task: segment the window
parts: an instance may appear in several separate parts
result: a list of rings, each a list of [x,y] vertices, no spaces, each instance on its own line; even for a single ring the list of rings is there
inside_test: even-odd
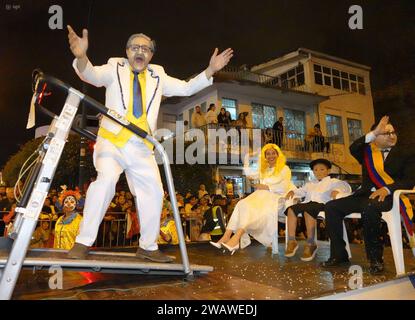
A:
[[[361,120],[353,119],[349,119],[348,117],[347,122],[348,128],[349,140],[350,144],[354,142],[354,141],[362,136],[362,125]]]
[[[336,90],[337,89],[341,90],[341,85],[340,78],[338,77],[333,76],[333,86]]]
[[[227,110],[225,111],[229,111],[231,115],[231,120],[236,120],[238,115],[237,112],[237,101],[233,99],[223,98],[222,99],[222,107],[223,107]]]
[[[275,107],[254,103],[252,103],[252,115],[253,127],[262,129],[267,128],[272,128],[274,124],[276,121],[276,111]]]
[[[263,115],[263,110],[262,105],[256,104],[252,104],[252,117],[253,127],[255,128],[259,128],[263,129],[264,128]]]
[[[322,72],[322,67],[320,65],[314,64],[314,71]]]
[[[324,77],[324,84],[327,86],[331,86],[331,77],[326,75]]]
[[[342,121],[340,116],[331,115],[327,114],[326,117],[326,125],[329,142],[342,144],[344,143],[342,127]]]
[[[299,86],[304,85],[305,81],[304,72],[304,68],[303,64],[299,63],[298,66],[288,70],[288,71],[284,73],[279,76],[281,85],[281,87],[286,88],[291,88]]]
[[[264,105],[264,124],[265,128],[272,128],[276,121],[276,108],[272,106],[270,106]]]
[[[321,85],[323,85],[323,81],[322,74],[320,73],[315,72],[314,74],[315,78],[315,83]]]
[[[284,109],[284,114],[285,130],[287,133],[287,137],[290,138],[300,138],[299,135],[302,135],[304,138],[305,130],[305,112],[296,110],[288,109]]]
[[[364,95],[366,94],[364,80],[364,78],[360,76],[342,71],[324,66],[314,64],[314,75],[315,83],[321,85],[330,86],[336,89],[348,92],[357,93]]]

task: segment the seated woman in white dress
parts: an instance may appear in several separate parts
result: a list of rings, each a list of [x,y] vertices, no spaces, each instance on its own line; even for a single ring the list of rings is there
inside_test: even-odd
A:
[[[291,171],[286,164],[286,159],[279,147],[274,144],[267,144],[262,148],[259,163],[259,173],[260,183],[254,186],[256,191],[244,199],[238,202],[227,225],[226,231],[221,239],[217,242],[210,242],[214,247],[228,249],[232,254],[237,250],[250,244],[249,235],[253,237],[265,246],[270,247],[277,228],[278,220],[278,214],[285,210],[285,197],[287,193],[295,188],[291,181]]]

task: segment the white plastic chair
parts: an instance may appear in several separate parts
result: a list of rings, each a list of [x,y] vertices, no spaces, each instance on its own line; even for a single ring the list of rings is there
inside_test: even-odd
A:
[[[393,205],[391,210],[386,212],[382,212],[382,219],[387,223],[393,256],[397,275],[405,274],[405,269],[403,252],[402,235],[401,216],[399,208],[400,207],[399,202],[401,194],[415,194],[415,189],[410,190],[396,190],[393,195]],[[343,238],[346,244],[346,249],[348,253],[349,258],[352,257],[348,238],[344,221],[343,222]],[[361,218],[361,213],[353,213],[346,216],[345,218]],[[285,232],[286,246],[287,248],[288,238],[287,217],[286,220],[286,228]],[[320,212],[318,216],[325,219],[325,212]],[[316,237],[317,235],[317,225],[316,227]],[[415,252],[412,253],[415,255]]]

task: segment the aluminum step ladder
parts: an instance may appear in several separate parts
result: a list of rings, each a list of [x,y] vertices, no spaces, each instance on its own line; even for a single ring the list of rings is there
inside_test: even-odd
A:
[[[175,194],[175,189],[168,156],[162,145],[154,138],[112,110],[56,78],[37,71],[34,75],[34,95],[33,100],[36,107],[53,118],[52,122],[46,137],[37,150],[38,155],[35,163],[31,170],[24,186],[22,198],[16,210],[16,218],[9,238],[3,238],[0,242],[0,299],[5,300],[11,298],[22,267],[46,266],[59,265],[66,269],[127,273],[160,274],[182,274],[188,279],[193,279],[195,270],[198,273],[207,273],[214,269],[209,266],[191,266],[188,257],[184,235],[181,227],[181,221]],[[94,110],[116,122],[152,144],[160,155],[162,159],[175,222],[177,227],[181,257],[181,263],[166,264],[145,262],[126,256],[120,258],[120,254],[115,253],[99,258],[102,253],[96,252],[85,260],[77,260],[65,259],[65,252],[46,249],[41,252],[34,250],[29,250],[29,255],[26,259],[32,235],[37,224],[39,216],[50,187],[67,139],[71,129],[93,140],[94,135],[84,129],[72,127],[79,106],[81,102]],[[59,116],[55,115],[41,105],[42,100],[46,95],[46,88],[49,86],[66,91],[67,95],[64,106]]]

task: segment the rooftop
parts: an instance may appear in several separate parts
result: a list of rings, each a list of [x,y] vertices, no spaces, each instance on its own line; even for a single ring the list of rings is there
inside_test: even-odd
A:
[[[252,67],[251,70],[254,71],[266,69],[287,63],[287,61],[300,59],[312,56],[328,60],[353,67],[369,71],[371,70],[371,67],[351,61],[330,55],[320,52],[305,48],[300,48],[295,51],[291,52],[280,57]]]

